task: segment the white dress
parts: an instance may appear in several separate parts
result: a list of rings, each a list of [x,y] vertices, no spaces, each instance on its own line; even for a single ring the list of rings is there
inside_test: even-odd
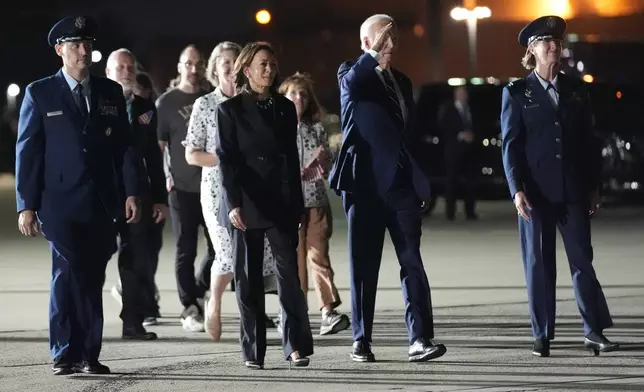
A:
[[[204,167],[202,171],[201,188],[201,204],[206,225],[212,241],[216,256],[212,266],[211,275],[215,276],[233,273],[234,262],[233,255],[233,249],[228,229],[218,224],[217,216],[219,209],[219,199],[222,195],[222,190],[220,169],[218,165],[211,167]],[[194,104],[188,127],[186,139],[182,144],[186,147],[196,148],[215,155],[216,124],[215,120],[216,106],[227,99],[218,87],[212,92],[197,99]],[[266,236],[264,242],[264,253],[263,276],[270,276],[274,275],[274,266],[275,262]]]

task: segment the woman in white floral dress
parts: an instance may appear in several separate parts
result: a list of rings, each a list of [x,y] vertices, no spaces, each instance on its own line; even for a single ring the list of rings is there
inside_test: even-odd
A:
[[[230,74],[235,61],[241,50],[240,46],[231,42],[222,42],[215,47],[208,61],[207,76],[215,88],[214,91],[196,100],[193,107],[186,138],[183,143],[186,148],[186,159],[189,164],[203,167],[201,185],[201,203],[205,222],[212,240],[216,255],[211,271],[211,296],[205,307],[205,329],[215,341],[219,341],[221,336],[221,301],[224,291],[233,278],[233,251],[228,228],[220,225],[217,219],[220,198],[222,194],[220,171],[215,153],[216,124],[215,115],[217,105],[234,95],[234,85]],[[267,240],[265,238],[264,276],[272,281],[274,260]]]

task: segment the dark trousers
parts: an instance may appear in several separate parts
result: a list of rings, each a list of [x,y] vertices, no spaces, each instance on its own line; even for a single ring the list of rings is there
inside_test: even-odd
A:
[[[583,322],[585,335],[592,331],[598,333],[613,325],[606,300],[592,264],[593,254],[588,203],[578,204],[553,204],[546,202],[533,203],[533,209],[529,212],[530,222],[519,216],[519,228],[524,267],[526,279],[533,336],[537,339],[555,339],[556,271],[556,231],[558,227],[562,237],[572,276],[573,287]]]
[[[148,314],[146,311],[145,317],[159,317],[159,306],[156,300],[156,291],[155,276],[158,268],[159,258],[159,254],[163,245],[163,233],[165,225],[165,221],[158,223],[152,222],[149,228],[150,266],[149,272],[150,276],[148,280],[149,285],[147,291],[148,297],[154,299],[154,308],[150,309],[147,309],[153,312]]]
[[[98,361],[102,345],[103,321],[103,312],[102,291],[105,280],[105,272],[108,261],[116,250],[116,227],[109,219],[102,222],[90,223],[59,222],[55,223],[43,222],[42,227],[43,233],[50,243],[52,258],[52,273],[49,312],[49,339],[51,356],[54,362],[75,363],[82,361],[94,362]]]
[[[236,287],[236,295],[241,317],[241,346],[244,360],[264,362],[266,348],[265,296],[263,274],[264,236],[267,235],[275,260],[275,274],[277,281],[277,290],[282,309],[283,337],[283,351],[286,359],[294,351],[299,351],[300,356],[309,356],[313,354],[313,341],[304,294],[301,289],[298,276],[297,255],[298,234],[297,227],[286,229],[278,227],[265,229],[249,229],[244,232],[236,229],[231,229],[231,238],[235,247],[234,279]]]
[[[446,215],[449,219],[453,219],[455,215],[457,195],[459,188],[461,189],[464,203],[464,207],[466,216],[471,217],[475,215],[476,196],[477,186],[477,161],[475,157],[463,152],[456,151],[449,152],[445,162],[446,166],[445,200],[446,204]]]
[[[150,201],[144,198],[141,204],[142,211],[140,220],[136,223],[129,224],[122,222],[119,226],[120,245],[118,259],[118,265],[122,290],[122,310],[120,316],[123,321],[124,327],[139,327],[145,317],[157,315],[158,307],[154,297],[155,293],[154,276],[156,268],[154,264],[155,257],[158,264],[158,251],[157,246],[159,241],[158,234],[160,234],[152,216],[152,205]]]
[[[385,234],[385,229],[388,229],[401,267],[400,274],[403,296],[405,303],[405,318],[410,344],[419,338],[433,339],[434,335],[432,307],[429,284],[420,253],[420,245],[422,218],[421,213],[421,202],[414,192],[411,181],[401,168],[397,174],[391,189],[383,200],[372,194],[343,192],[343,202],[348,222],[348,244],[350,257],[351,309],[353,340],[371,342],[378,280]]]
[[[210,272],[215,254],[205,223],[202,212],[199,193],[188,192],[175,189],[170,192],[169,199],[173,230],[176,240],[176,251],[175,272],[180,300],[185,309],[194,304],[198,307],[197,299],[204,296],[210,285]],[[199,239],[199,226],[203,229],[207,244],[207,251],[201,264],[199,276],[195,277],[194,263],[196,258]]]

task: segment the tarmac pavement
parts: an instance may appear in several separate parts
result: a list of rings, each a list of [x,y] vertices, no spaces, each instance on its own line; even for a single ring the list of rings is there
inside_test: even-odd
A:
[[[260,388],[262,392],[275,391],[585,391],[644,391],[644,208],[632,207],[606,208],[593,222],[595,266],[616,323],[605,335],[623,344],[621,351],[593,357],[583,349],[583,331],[574,297],[562,242],[558,242],[558,320],[551,358],[533,358],[524,279],[516,228],[516,214],[508,201],[481,202],[479,209],[480,222],[445,221],[441,204],[425,224],[421,251],[432,288],[437,340],[448,345],[448,354],[437,360],[420,364],[407,363],[408,346],[397,262],[390,241],[386,241],[379,281],[373,348],[378,362],[369,364],[351,362],[349,353],[352,341],[350,331],[315,339],[315,350],[310,367],[290,370],[282,355],[278,333],[270,331],[265,371],[247,370],[243,365],[238,342],[238,312],[233,293],[226,292],[223,305],[224,329],[221,343],[214,343],[204,334],[184,332],[179,323],[180,306],[174,276],[173,236],[167,227],[157,280],[161,295],[161,323],[148,329],[159,334],[158,342],[122,342],[118,303],[108,293],[118,278],[115,258],[109,264],[104,290],[105,324],[102,362],[111,367],[113,374],[105,376],[76,375],[63,377],[52,377],[48,346],[47,318],[51,264],[48,245],[44,239],[22,238],[17,231],[11,181],[0,182],[0,391],[90,392],[135,391],[245,391]],[[346,244],[346,225],[338,200],[334,199],[335,231],[330,248],[336,283],[344,302],[338,310],[349,313],[349,280]],[[311,325],[316,336],[320,325],[314,292],[309,293]],[[275,295],[266,297],[269,314],[277,312],[278,304]]]

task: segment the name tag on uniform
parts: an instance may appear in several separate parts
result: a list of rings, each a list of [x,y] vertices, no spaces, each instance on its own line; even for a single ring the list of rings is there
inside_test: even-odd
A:
[[[101,115],[105,115],[118,116],[117,106],[102,105],[100,108],[100,113]]]
[[[541,106],[537,103],[532,103],[534,104],[524,105],[525,110],[526,109],[528,109],[540,107]]]
[[[47,112],[47,117],[50,117],[62,115],[64,113],[61,111],[55,111],[53,112]]]

